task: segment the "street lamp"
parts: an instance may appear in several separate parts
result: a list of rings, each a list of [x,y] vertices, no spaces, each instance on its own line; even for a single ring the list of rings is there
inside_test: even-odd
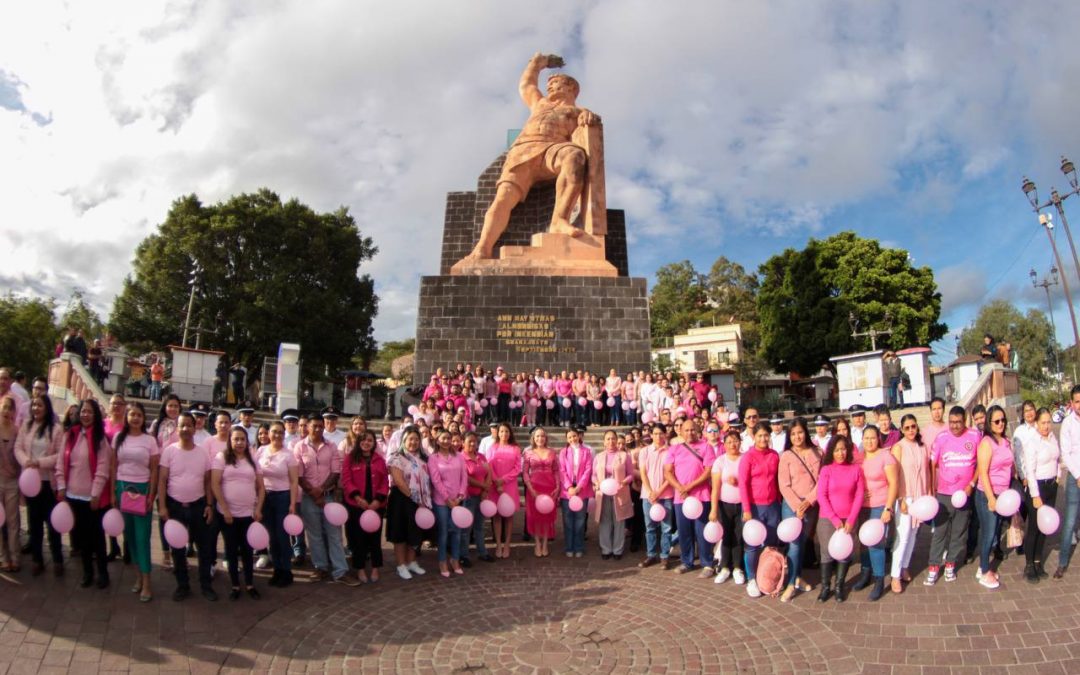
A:
[[[1050,341],[1050,348],[1054,356],[1055,366],[1055,374],[1061,374],[1061,369],[1056,346],[1056,329],[1049,287],[1059,285],[1058,272],[1056,265],[1051,267],[1050,275],[1039,282],[1037,272],[1033,269],[1030,270],[1029,275],[1034,288],[1042,287],[1046,294],[1050,319],[1052,327],[1052,333]]]
[[[1040,203],[1035,183],[1025,176],[1022,183],[1022,190],[1031,204],[1035,212],[1041,216],[1041,211],[1052,205],[1057,211],[1069,244],[1077,279],[1080,280],[1080,262],[1063,207],[1064,200],[1073,195],[1080,194],[1080,180],[1077,175],[1076,167],[1070,160],[1062,156],[1060,169],[1073,189],[1063,195],[1059,194],[1056,188],[1052,187],[1049,199],[1044,203]]]

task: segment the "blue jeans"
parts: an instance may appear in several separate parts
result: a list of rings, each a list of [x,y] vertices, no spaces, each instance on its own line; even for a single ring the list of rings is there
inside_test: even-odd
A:
[[[1080,487],[1077,486],[1076,479],[1070,472],[1066,471],[1065,480],[1066,506],[1061,529],[1061,541],[1059,551],[1059,567],[1067,567],[1070,561],[1072,550],[1072,534],[1075,528],[1080,508]]]
[[[621,395],[617,395],[613,397],[615,405],[610,408],[610,424],[614,426],[618,426],[623,424],[623,412],[621,408]]]
[[[569,397],[556,396],[560,426],[569,426],[572,416],[573,406],[567,407],[564,406],[563,401],[569,399]]]
[[[687,567],[694,567],[695,552],[704,567],[715,567],[715,562],[713,556],[713,545],[708,543],[704,537],[704,528],[707,523],[711,505],[704,501],[702,513],[697,519],[691,520],[683,514],[682,504],[674,505],[679,543],[681,564]]]
[[[349,569],[345,556],[342,542],[341,527],[331,525],[325,518],[322,507],[317,505],[306,493],[301,500],[301,515],[304,525],[305,533],[309,540],[309,547],[313,565],[316,569],[330,572],[335,580],[347,573]],[[328,495],[324,497],[326,504],[335,501]]]
[[[451,518],[451,507],[447,504],[442,505],[434,504],[433,509],[436,519],[437,542],[438,552],[438,561],[443,564],[449,559],[460,560],[460,545],[461,531]]]
[[[763,545],[755,546],[745,545],[744,560],[745,571],[749,579],[755,578],[756,572],[756,567],[762,548],[767,545],[777,545],[776,529],[779,523],[781,511],[780,502],[762,505],[751,504],[751,512],[752,518],[758,520],[766,526],[766,539]]]
[[[484,529],[486,520],[480,510],[479,505],[483,499],[482,495],[468,496],[463,504],[473,514],[473,526],[468,529],[460,529],[459,549],[460,559],[468,559],[470,532],[475,543],[477,555],[482,557],[488,555],[484,539],[485,534]]]
[[[669,559],[672,542],[672,534],[675,529],[675,510],[672,498],[663,498],[656,502],[663,506],[666,512],[665,518],[659,522],[653,521],[649,514],[652,504],[646,499],[642,499],[644,514],[647,557],[665,560]]]
[[[281,572],[291,572],[291,549],[289,539],[289,535],[285,532],[283,522],[288,513],[290,498],[290,490],[266,491],[263,509],[263,523],[267,528],[270,534],[270,552],[273,570]]]
[[[586,519],[588,514],[588,500],[583,499],[584,505],[580,511],[575,512],[569,509],[569,499],[561,499],[565,545],[565,553],[584,553],[584,536]]]
[[[886,524],[883,537],[879,543],[871,547],[861,546],[860,557],[860,563],[863,569],[871,568],[873,577],[884,577],[885,571],[886,548],[889,536],[889,524]],[[860,524],[869,519],[880,518],[885,506],[861,509],[859,520]]]
[[[1001,519],[996,512],[990,510],[988,500],[984,492],[978,489],[974,491],[974,502],[976,515],[979,523],[978,548],[980,559],[980,570],[985,572],[990,570],[991,554],[999,530]]]
[[[787,552],[788,564],[788,578],[785,585],[791,585],[801,575],[803,559],[803,550],[808,538],[815,528],[817,519],[817,505],[807,509],[802,518],[803,527],[800,536],[794,541],[789,543]],[[795,511],[785,501],[781,501],[781,519],[787,519],[796,515]]]
[[[162,386],[162,382],[156,382],[152,381],[149,388],[149,396],[150,400],[155,401],[161,401]]]
[[[588,402],[588,400],[584,406],[578,404],[577,400],[573,400],[573,408],[577,425],[584,426],[588,423],[588,411],[591,406]]]

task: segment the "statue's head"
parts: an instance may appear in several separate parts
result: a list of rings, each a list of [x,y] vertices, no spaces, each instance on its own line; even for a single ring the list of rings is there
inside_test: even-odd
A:
[[[554,101],[566,101],[571,102],[575,101],[580,92],[580,86],[576,79],[566,74],[559,73],[551,76],[547,82],[547,99]]]

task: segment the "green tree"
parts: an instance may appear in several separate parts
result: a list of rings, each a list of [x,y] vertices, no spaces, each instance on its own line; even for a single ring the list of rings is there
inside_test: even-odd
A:
[[[102,337],[104,333],[104,325],[96,311],[86,304],[82,289],[75,289],[60,320],[61,331],[73,326],[81,330],[89,346],[94,339]]]
[[[929,267],[914,268],[906,251],[881,247],[878,241],[859,237],[854,232],[843,232],[824,240],[811,239],[803,250],[788,249],[764,262],[759,270],[761,281],[757,302],[760,321],[762,355],[777,372],[796,372],[810,376],[823,366],[832,368],[829,357],[854,351],[870,349],[870,338],[852,338],[849,320],[853,315],[862,331],[869,327],[884,328],[887,314],[892,334],[878,339],[878,347],[898,348],[929,344],[945,335],[947,327],[939,322],[941,297]]]
[[[51,299],[27,299],[10,294],[0,297],[0,365],[25,372],[29,378],[39,375],[47,375],[48,361],[52,358],[58,339],[58,332],[54,322],[55,302]]]
[[[1048,382],[1047,372],[1054,369],[1054,351],[1057,347],[1053,339],[1051,326],[1045,314],[1038,309],[1030,308],[1025,316],[1013,304],[1006,300],[998,299],[981,306],[973,325],[961,331],[960,341],[961,353],[979,355],[984,335],[989,333],[998,342],[1008,342],[1018,355],[1020,376],[1027,384],[1038,385]]]
[[[667,264],[656,271],[656,281],[650,294],[650,324],[652,338],[669,338],[703,322],[710,320],[705,281],[705,277],[697,271],[688,259],[681,262]]]
[[[381,344],[368,370],[388,377],[392,376],[391,367],[394,360],[405,355],[415,353],[415,338],[407,338],[409,339],[398,341],[388,341]]]
[[[737,323],[744,324],[756,324],[758,320],[758,311],[756,301],[759,285],[757,277],[747,272],[743,266],[722,256],[714,262],[704,281],[707,302],[712,314],[713,322],[717,324]]]
[[[369,355],[375,350],[371,324],[378,307],[371,277],[360,273],[361,265],[378,251],[369,237],[364,237],[345,208],[321,215],[295,199],[283,203],[276,194],[264,188],[257,193],[237,195],[222,203],[205,206],[193,194],[176,200],[158,230],[137,246],[133,275],[126,278],[109,320],[110,329],[123,342],[150,347],[180,344],[193,278],[196,288],[190,327],[209,331],[201,346],[221,349],[250,368],[260,367],[263,356],[276,354],[280,342],[299,342],[306,372],[310,375],[349,367],[354,357]]]

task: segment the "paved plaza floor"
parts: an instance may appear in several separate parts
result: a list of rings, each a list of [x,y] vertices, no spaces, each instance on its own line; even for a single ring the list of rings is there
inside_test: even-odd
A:
[[[1002,588],[991,592],[976,584],[973,566],[963,568],[957,581],[924,588],[922,563],[912,570],[919,575],[905,593],[870,604],[859,591],[844,605],[815,603],[816,592],[799,596],[789,605],[770,598],[752,599],[731,582],[721,585],[654,567],[639,571],[637,554],[603,562],[592,537],[584,559],[567,560],[556,543],[550,558],[534,559],[531,544],[516,546],[511,560],[477,564],[462,577],[439,578],[433,551],[424,551],[425,577],[406,582],[397,578],[388,562],[381,582],[357,588],[311,582],[302,574],[294,586],[279,591],[258,580],[263,599],[228,601],[226,576],[219,572],[214,583],[223,599],[211,604],[197,594],[182,603],[172,602],[173,577],[155,567],[155,600],[143,605],[130,590],[134,568],[111,563],[112,585],[108,590],[80,589],[78,564],[69,561],[65,578],[30,577],[27,564],[19,574],[0,577],[0,673],[97,672],[199,672],[578,673],[810,673],[954,673],[969,672],[1080,673],[1080,573],[1030,586],[1020,578],[1022,563],[1013,556],[1002,564]],[[925,561],[928,532],[923,531],[915,560]]]

